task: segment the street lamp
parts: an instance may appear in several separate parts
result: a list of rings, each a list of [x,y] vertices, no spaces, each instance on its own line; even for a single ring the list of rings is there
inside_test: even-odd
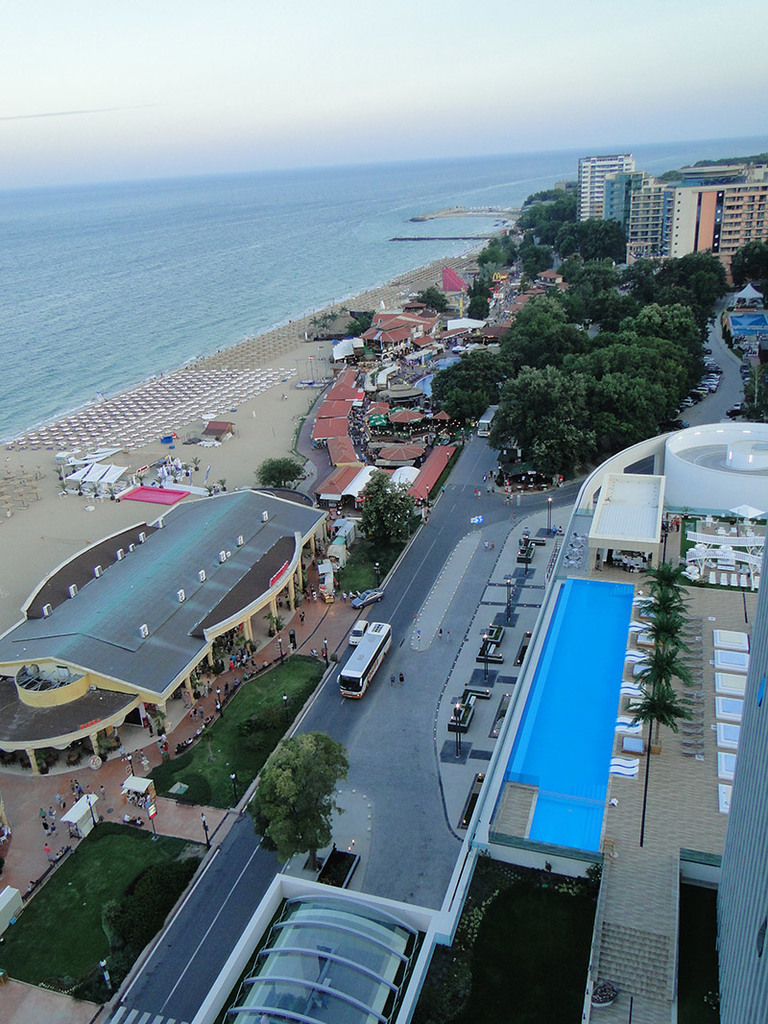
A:
[[[281,663],[281,665],[284,661],[284,654],[282,642],[282,638],[278,635],[277,642],[279,651],[279,655]]]
[[[323,654],[325,662],[327,668],[329,664],[329,659],[328,642],[327,638],[323,638]]]
[[[548,514],[547,523],[547,530],[548,534],[551,534],[551,523],[552,501],[552,497],[548,495],[547,500],[547,516]]]
[[[462,706],[460,702],[457,702],[454,706],[453,713],[455,728],[456,752],[456,758],[460,757],[462,752],[461,733],[460,728],[462,713]]]
[[[237,776],[235,772],[230,773],[230,778],[232,782],[234,801],[234,805],[236,806],[238,802],[237,780]]]
[[[283,693],[282,698],[282,704],[285,717],[287,718],[288,708],[288,695],[285,693]]]
[[[209,836],[209,831],[206,818],[204,812],[201,812],[201,821],[204,833],[207,850],[211,847]]]
[[[509,624],[511,620],[511,591],[513,579],[510,574],[505,574],[504,581],[506,585],[506,616],[507,624]]]
[[[378,561],[374,563],[374,569],[376,576],[376,583],[377,587],[380,586],[381,579],[380,564]]]
[[[483,633],[483,646],[484,668],[484,682],[487,682],[488,678],[488,653],[489,655],[488,633]]]
[[[86,798],[92,821],[94,827],[98,824],[94,814],[93,807],[93,802],[96,798],[94,794],[87,794]]]

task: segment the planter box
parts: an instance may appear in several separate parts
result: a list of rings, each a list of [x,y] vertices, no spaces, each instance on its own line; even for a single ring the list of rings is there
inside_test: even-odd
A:
[[[343,888],[347,887],[360,860],[359,854],[333,849],[328,855],[318,876],[317,881],[327,885]]]

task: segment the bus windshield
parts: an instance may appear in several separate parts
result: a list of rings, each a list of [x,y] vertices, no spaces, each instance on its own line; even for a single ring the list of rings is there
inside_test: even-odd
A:
[[[339,675],[339,685],[342,696],[353,698],[362,697],[390,647],[392,639],[391,625],[387,623],[371,623],[365,635],[362,637]]]

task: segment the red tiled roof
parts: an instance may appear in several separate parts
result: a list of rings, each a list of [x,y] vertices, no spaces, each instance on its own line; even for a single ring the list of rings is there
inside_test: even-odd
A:
[[[348,421],[346,417],[324,418],[317,420],[313,428],[312,435],[313,440],[327,440],[333,437],[341,437],[348,436]]]
[[[336,467],[356,463],[358,458],[351,440],[348,436],[343,437],[334,437],[327,439],[327,448],[332,465]]]
[[[417,478],[408,493],[418,500],[426,500],[452,456],[456,450],[455,446],[441,446],[434,449],[427,458]]]
[[[315,487],[315,493],[320,496],[326,495],[340,497],[344,491],[364,467],[361,462],[337,467],[328,477]]]
[[[353,405],[353,399],[335,399],[329,396],[321,405],[317,413],[317,419],[333,417],[347,417]]]

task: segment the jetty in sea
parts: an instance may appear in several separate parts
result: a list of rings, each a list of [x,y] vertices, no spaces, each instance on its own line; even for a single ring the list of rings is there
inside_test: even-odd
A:
[[[455,206],[411,217],[410,222],[423,222],[435,219],[462,217],[499,217],[505,219],[515,219],[520,212],[519,208],[487,207],[468,208],[461,206]]]

